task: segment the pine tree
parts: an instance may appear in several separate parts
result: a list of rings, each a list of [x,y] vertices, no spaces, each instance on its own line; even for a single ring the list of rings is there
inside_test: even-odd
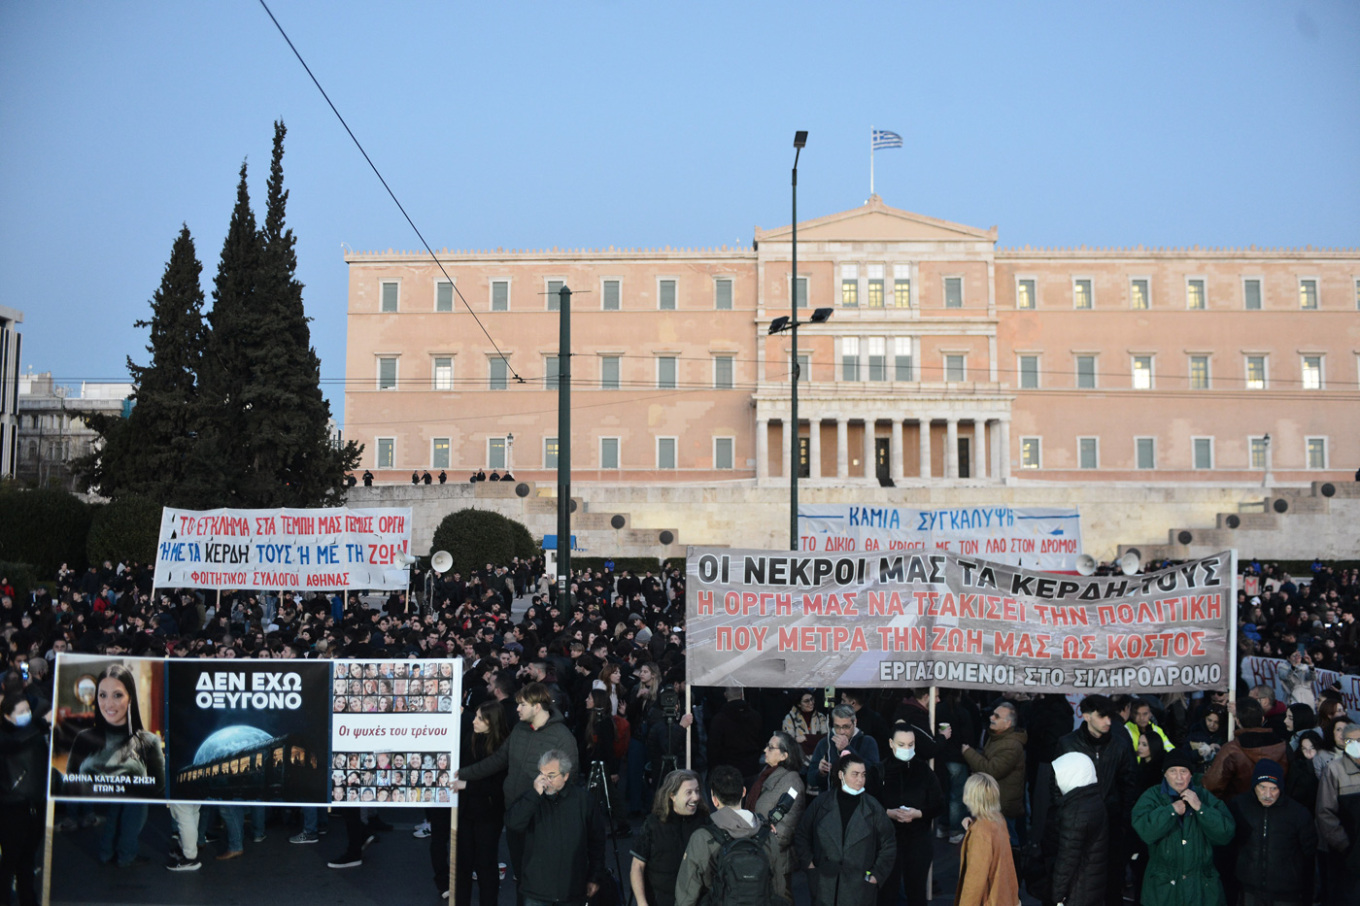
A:
[[[102,436],[99,452],[84,465],[91,480],[106,497],[139,495],[166,505],[179,505],[195,437],[192,422],[196,410],[197,380],[204,343],[202,268],[187,224],[175,239],[160,285],[151,298],[151,319],[134,322],[137,328],[149,328],[150,364],[139,367],[129,356],[126,363],[135,388],[132,397],[133,407],[127,418],[108,416],[91,419],[91,426]]]

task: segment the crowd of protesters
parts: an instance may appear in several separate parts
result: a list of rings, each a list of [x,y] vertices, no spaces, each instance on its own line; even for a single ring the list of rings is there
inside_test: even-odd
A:
[[[463,906],[498,902],[501,833],[524,902],[602,902],[632,894],[640,906],[669,906],[713,897],[724,840],[754,836],[784,792],[800,794],[767,838],[771,897],[792,900],[795,874],[805,871],[813,904],[924,905],[936,847],[960,846],[956,902],[1015,906],[1022,890],[1048,904],[1360,903],[1360,724],[1351,724],[1339,690],[1315,691],[1315,671],[1360,672],[1360,575],[1317,565],[1301,581],[1262,563],[1243,564],[1257,588],[1238,593],[1239,653],[1288,659],[1280,701],[1268,686],[1198,694],[1088,696],[1076,705],[1063,695],[989,694],[923,690],[684,689],[684,575],[675,568],[646,573],[582,570],[573,579],[569,606],[536,561],[515,561],[461,574],[413,576],[419,597],[152,590],[149,569],[135,565],[60,571],[56,582],[21,598],[0,578],[0,620],[5,674],[0,740],[5,785],[0,794],[0,886],[31,903],[53,696],[51,662],[58,652],[142,656],[253,658],[463,658],[463,748],[458,779],[466,822],[458,840],[458,883],[449,890],[447,811],[427,811],[435,888]],[[377,813],[338,807],[348,833],[336,869],[361,865],[365,846],[389,827]],[[224,806],[222,859],[239,857],[245,820],[264,839],[265,810]],[[182,836],[166,867],[191,871],[216,825],[207,809]],[[101,808],[82,805],[63,810],[62,829],[113,834]],[[125,828],[99,852],[122,866],[146,860]],[[295,843],[318,842],[318,809],[304,809]],[[603,859],[605,834],[630,855],[621,873]]]

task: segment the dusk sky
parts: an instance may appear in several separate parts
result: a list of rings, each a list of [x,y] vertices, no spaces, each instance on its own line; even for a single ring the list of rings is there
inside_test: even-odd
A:
[[[1069,3],[363,3],[269,0],[272,10],[434,249],[749,245],[754,230],[788,223],[793,131],[810,131],[799,169],[799,215],[806,220],[857,206],[869,196],[869,128],[896,130],[906,144],[876,155],[876,191],[889,205],[978,227],[999,226],[1000,246],[1360,246],[1360,2]],[[261,217],[274,118],[288,124],[285,172],[305,300],[333,414],[342,417],[347,278],[342,250],[418,249],[418,241],[257,1],[75,3],[8,0],[0,15],[0,304],[24,312],[22,365],[67,383],[127,380],[125,357],[146,363],[144,319],[181,222],[192,230],[210,294],[242,159],[249,162],[252,201]]]

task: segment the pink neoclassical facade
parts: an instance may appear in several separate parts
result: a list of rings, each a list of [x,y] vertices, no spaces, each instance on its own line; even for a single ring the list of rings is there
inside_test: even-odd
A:
[[[1123,482],[1228,484],[1349,480],[1360,462],[1360,250],[997,248],[997,233],[890,208],[875,196],[862,207],[798,224],[799,296],[808,308],[833,308],[829,322],[802,327],[797,464],[790,453],[790,346],[787,334],[767,335],[771,319],[790,313],[791,229],[757,230],[751,248],[449,252],[438,255],[448,279],[424,253],[350,253],[345,433],[365,446],[363,464],[381,481],[408,481],[413,470],[447,471],[455,481],[482,467],[551,482],[557,457],[558,287],[568,285],[572,298],[573,476],[574,482],[784,484],[795,467],[811,487]]]

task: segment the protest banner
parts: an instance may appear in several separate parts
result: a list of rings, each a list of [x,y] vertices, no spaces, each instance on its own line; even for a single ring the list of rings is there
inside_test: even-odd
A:
[[[354,660],[334,662],[330,779],[330,802],[359,803],[368,806],[406,806],[412,803],[448,806],[456,801],[452,786],[453,772],[458,769],[461,690],[461,670],[455,660]]]
[[[945,552],[842,555],[695,547],[688,550],[686,591],[688,680],[694,684],[790,688],[840,685],[869,688],[937,685],[958,688],[1073,693],[1118,689],[1142,693],[1226,688],[1230,682],[1230,636],[1235,628],[1235,553],[1227,552],[1145,575],[1088,577],[1041,572]]]
[[[963,556],[982,557],[994,562],[1048,571],[1074,572],[1082,550],[1079,512],[1074,508],[963,507],[934,509],[851,504],[831,505],[803,505],[799,507],[799,548],[806,552],[874,553],[900,551],[951,551]]]
[[[156,557],[154,583],[157,588],[280,590],[402,589],[408,585],[408,570],[400,558],[410,550],[411,508],[342,508],[194,511],[163,508]]]
[[[317,806],[343,801],[368,805],[455,804],[451,779],[458,766],[462,663],[458,659],[352,661],[263,659],[110,657],[64,654],[57,655],[51,763],[57,775],[52,787],[53,799],[95,799],[154,803],[179,802]]]
[[[1312,680],[1306,684],[1312,693],[1313,702],[1321,702],[1322,693],[1334,687],[1339,689],[1341,699],[1351,722],[1360,721],[1360,676],[1340,673],[1332,670],[1316,668],[1308,668]],[[1285,681],[1290,665],[1286,660],[1253,656],[1242,658],[1240,676],[1250,686],[1264,685],[1272,687],[1277,702],[1289,703],[1295,700]]]

